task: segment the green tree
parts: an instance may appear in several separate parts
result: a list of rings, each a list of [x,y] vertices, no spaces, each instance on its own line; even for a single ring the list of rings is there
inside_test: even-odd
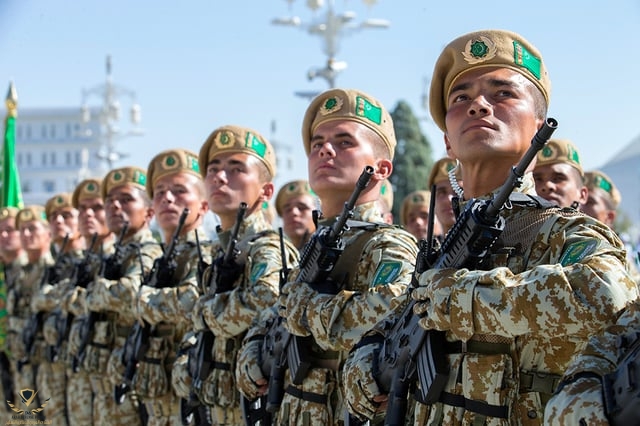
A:
[[[391,114],[397,141],[397,145],[393,164],[394,168],[390,179],[394,192],[394,199],[393,214],[399,224],[399,213],[401,204],[406,195],[414,191],[427,189],[427,180],[434,162],[432,156],[432,148],[428,139],[422,132],[417,118],[406,101],[400,100]]]

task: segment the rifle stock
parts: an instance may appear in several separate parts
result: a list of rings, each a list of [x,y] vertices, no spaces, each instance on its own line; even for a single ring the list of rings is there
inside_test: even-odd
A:
[[[122,359],[125,365],[125,371],[122,384],[116,385],[114,392],[115,402],[120,405],[124,402],[126,393],[130,390],[133,385],[132,383],[140,361],[144,358],[149,348],[149,339],[151,336],[152,326],[145,321],[136,321],[125,343]],[[176,267],[176,248],[180,235],[190,211],[188,208],[184,208],[169,245],[160,258],[155,259],[152,269],[142,284],[155,288],[161,288],[167,284],[166,279],[173,277]],[[158,276],[163,273],[162,279]]]
[[[447,382],[449,372],[444,346],[446,342],[445,332],[423,329],[419,323],[419,317],[413,313],[414,301],[410,299],[386,337],[378,358],[379,373],[375,378],[382,391],[389,393],[389,401],[385,421],[385,425],[403,425],[406,417],[408,391],[416,382],[420,384],[420,398],[426,405],[437,402]],[[430,268],[461,268],[480,269],[491,248],[504,229],[505,221],[499,214],[515,188],[521,185],[524,174],[539,150],[543,148],[557,127],[557,121],[549,117],[533,138],[530,147],[518,164],[511,169],[511,174],[492,199],[488,200],[473,199],[467,202],[464,210],[457,219],[455,224],[447,234],[440,249],[435,252],[424,252],[425,245],[422,245],[416,263],[416,270],[409,291],[418,286],[418,275]]]

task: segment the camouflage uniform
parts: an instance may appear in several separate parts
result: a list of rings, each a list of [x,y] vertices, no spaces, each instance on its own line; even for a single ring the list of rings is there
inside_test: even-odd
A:
[[[89,373],[93,392],[95,396],[93,410],[95,424],[134,425],[141,423],[139,413],[132,398],[127,397],[122,405],[116,404],[114,398],[114,386],[121,383],[123,371],[118,369],[124,343],[135,320],[135,300],[144,275],[148,274],[155,258],[161,255],[161,248],[148,228],[144,228],[123,242],[126,252],[121,268],[121,279],[111,280],[101,277],[89,284],[86,292],[78,294],[80,299],[84,294],[84,303],[88,311],[94,312],[97,316],[82,367]]]
[[[211,330],[215,337],[211,357],[216,366],[203,384],[201,392],[197,395],[201,402],[211,407],[211,413],[214,424],[225,425],[243,425],[244,421],[241,414],[239,395],[234,378],[236,355],[243,337],[254,319],[259,313],[275,303],[279,290],[279,275],[282,265],[279,236],[271,228],[261,212],[257,212],[244,219],[239,229],[237,249],[241,251],[238,259],[245,259],[243,274],[234,284],[232,290],[215,294],[207,293],[198,300],[193,310],[193,331]],[[191,333],[186,335],[181,348],[181,354],[174,363],[173,386],[177,395],[186,399],[192,391],[192,378],[189,374],[187,348],[195,342]],[[214,259],[220,256],[227,247],[231,231],[228,230],[218,234],[218,244],[213,246]],[[297,261],[297,251],[287,242],[287,261],[290,266]],[[212,272],[210,267],[204,277]]]
[[[313,290],[309,284],[295,281],[297,273],[295,269],[290,276],[291,281],[282,289],[280,316],[286,319],[286,327],[293,335],[313,337],[310,343],[311,367],[301,385],[288,384],[277,418],[277,424],[306,425],[317,422],[321,424],[342,424],[344,411],[341,366],[348,353],[366,331],[389,313],[392,299],[403,293],[410,281],[417,252],[416,240],[404,230],[384,224],[376,201],[356,206],[353,219],[365,223],[358,226],[356,221],[343,236],[345,250],[330,275],[342,288],[336,295],[326,294]],[[306,311],[306,326],[301,312]],[[330,220],[320,225],[330,226]]]
[[[82,255],[80,250],[60,254],[55,262],[60,266],[56,269],[59,274],[57,283],[44,283],[39,292],[33,295],[31,303],[31,309],[33,313],[39,313],[43,314],[42,325],[42,331],[45,349],[45,356],[39,367],[36,379],[37,390],[43,395],[55,396],[48,403],[46,411],[46,418],[58,422],[67,423],[67,416],[65,392],[66,386],[66,372],[64,360],[66,356],[66,346],[64,342],[58,349],[59,353],[54,356],[54,351],[57,345],[60,331],[57,326],[57,322],[64,317],[60,307],[62,292],[67,288],[69,279],[73,273],[75,264]]]
[[[171,371],[180,342],[191,326],[189,316],[201,293],[197,281],[197,274],[199,258],[194,230],[185,235],[180,237],[175,247],[177,269],[173,286],[165,288],[154,288],[145,285],[141,286],[137,302],[137,316],[152,327],[148,350],[137,368],[133,381],[133,390],[142,399],[149,415],[149,426],[173,425],[180,426],[181,422],[179,415],[179,402],[171,387]],[[209,252],[210,242],[199,241],[204,263],[211,264],[211,258]],[[198,229],[198,235],[205,235],[204,230]]]
[[[68,334],[66,356],[67,385],[66,392],[69,425],[82,424],[94,424],[93,412],[94,396],[88,371],[75,365],[82,339],[81,330],[88,318],[86,307],[84,303],[86,295],[86,289],[75,285],[75,283],[70,282],[66,292],[62,296],[60,304],[62,311],[72,318]],[[108,241],[98,250],[105,256],[113,254],[113,241]]]
[[[545,404],[554,390],[573,355],[583,349],[589,336],[612,324],[626,304],[638,296],[638,288],[625,271],[625,255],[619,239],[609,228],[591,218],[568,209],[542,209],[514,202],[513,208],[504,212],[506,227],[492,254],[486,270],[477,271],[444,269],[427,271],[420,278],[421,287],[413,292],[416,315],[427,315],[419,322],[424,328],[446,331],[448,343],[449,381],[440,402],[430,407],[420,405],[416,417],[416,424],[483,420],[490,424],[541,424]],[[530,194],[534,193],[530,176],[524,190]],[[479,401],[480,407],[470,408]]]
[[[36,378],[39,367],[45,360],[46,345],[42,336],[42,329],[36,336],[31,354],[27,353],[23,339],[23,333],[28,323],[32,320],[31,299],[38,293],[46,268],[53,266],[53,256],[48,252],[37,261],[38,262],[25,265],[18,283],[9,292],[7,298],[8,327],[7,332],[7,345],[13,358],[16,362],[16,367],[14,373],[14,389],[17,394],[23,389],[30,389],[39,390],[36,382]],[[48,395],[44,392],[38,394],[45,398],[57,398],[57,395]]]

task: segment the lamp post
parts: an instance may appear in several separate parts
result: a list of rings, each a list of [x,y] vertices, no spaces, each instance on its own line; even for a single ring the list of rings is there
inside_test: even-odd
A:
[[[145,133],[138,126],[141,120],[141,108],[136,102],[135,92],[127,88],[114,84],[111,73],[111,58],[109,54],[106,59],[106,83],[82,91],[82,121],[86,124],[92,120],[92,111],[97,113],[97,117],[100,127],[101,147],[97,155],[100,159],[106,161],[109,171],[113,168],[115,162],[129,155],[128,154],[116,151],[115,141],[131,136],[140,136]],[[121,121],[120,112],[120,100],[123,96],[131,100],[130,120],[133,127],[125,132],[118,127]],[[93,94],[101,98],[102,104],[97,108],[90,108],[86,102]],[[86,132],[90,135],[91,131]]]
[[[330,88],[334,88],[336,77],[347,68],[347,63],[336,59],[340,40],[346,35],[362,30],[372,28],[387,28],[391,25],[388,20],[370,18],[359,23],[355,23],[356,13],[352,11],[336,12],[334,0],[329,0],[323,13],[318,15],[309,22],[304,22],[299,16],[291,16],[272,19],[272,25],[297,27],[303,29],[311,35],[321,37],[323,44],[323,51],[327,58],[326,66],[319,68],[313,68],[308,71],[307,76],[310,81],[318,76],[326,80]],[[314,14],[325,6],[325,0],[307,0],[306,5]],[[298,92],[298,96],[309,97],[314,96],[314,92]],[[376,0],[362,0],[368,7],[376,3]],[[285,0],[291,4],[294,0]]]

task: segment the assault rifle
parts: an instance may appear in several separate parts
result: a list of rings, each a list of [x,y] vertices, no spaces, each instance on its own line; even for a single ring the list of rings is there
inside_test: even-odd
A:
[[[627,347],[624,357],[619,361],[616,369],[612,372],[604,376],[603,381],[605,410],[610,424],[616,426],[623,426],[634,424],[640,424],[640,412],[638,409],[638,400],[640,384],[640,332],[637,332],[635,340],[629,342],[629,339],[620,339],[620,346]]]
[[[203,383],[208,377],[213,369],[214,363],[212,357],[212,352],[215,339],[215,335],[209,330],[200,330],[196,336],[196,344],[189,350],[188,365],[189,374],[192,378],[191,390],[188,401],[182,405],[181,415],[183,424],[188,424],[189,417],[193,416],[195,410],[202,404],[199,397],[202,390]],[[239,267],[235,262],[240,253],[236,246],[241,225],[248,207],[247,203],[241,202],[237,212],[236,221],[231,231],[226,249],[220,258],[210,266],[211,272],[210,279],[215,278],[214,286],[210,282],[207,290],[210,295],[230,290],[235,280],[233,270]]]
[[[376,381],[382,391],[389,394],[385,425],[403,425],[406,415],[408,391],[418,382],[420,386],[420,398],[427,404],[432,404],[438,401],[447,381],[449,372],[446,356],[443,349],[446,341],[445,332],[423,329],[419,323],[419,317],[412,312],[416,301],[410,300],[387,334],[378,357],[378,369],[374,371]],[[510,176],[491,200],[470,199],[452,228],[447,234],[439,250],[424,253],[422,244],[416,263],[416,270],[409,291],[418,286],[417,277],[426,270],[433,268],[459,268],[480,269],[492,246],[504,230],[505,222],[500,213],[515,188],[521,185],[524,174],[540,149],[542,149],[557,127],[557,121],[549,117],[533,138],[530,147],[516,166],[512,167]]]
[[[124,402],[126,393],[131,389],[133,381],[139,362],[142,361],[149,348],[149,341],[152,331],[152,326],[143,320],[138,320],[134,325],[125,342],[122,358],[125,368],[123,383],[115,386],[114,395],[116,403],[120,405]],[[180,234],[187,218],[190,212],[189,208],[184,208],[170,243],[161,257],[155,259],[151,271],[142,284],[154,288],[163,288],[170,287],[177,267],[176,254],[176,246],[179,240]]]
[[[348,220],[352,218],[357,200],[368,184],[374,171],[373,167],[367,165],[356,183],[355,188],[349,200],[345,203],[342,213],[331,226],[322,227],[315,232],[308,243],[304,246],[301,256],[297,281],[308,283],[314,290],[328,294],[337,294],[339,290],[337,283],[328,281],[329,276],[336,264],[345,247],[342,236],[349,228]],[[262,355],[262,373],[269,373],[269,382],[268,399],[266,409],[272,413],[277,412],[284,395],[284,386],[285,372],[288,365],[292,382],[297,385],[301,385],[311,366],[309,350],[314,337],[303,337],[292,335],[287,331],[282,318],[278,317],[272,323],[264,340]]]
[[[36,336],[42,328],[45,313],[42,311],[38,311],[31,316],[23,331],[22,337],[25,348],[25,357],[18,362],[18,370],[20,371],[23,365],[27,364],[29,360],[34,354]],[[62,277],[61,265],[65,250],[70,237],[67,233],[60,248],[56,256],[55,262],[52,266],[45,268],[38,290],[48,283],[53,285],[57,284]]]
[[[95,252],[95,246],[97,241],[98,233],[93,233],[89,248],[86,250],[84,259],[75,265],[74,272],[72,279],[76,286],[86,287],[93,278],[102,261],[100,255]],[[70,325],[73,320],[73,315],[69,313],[64,312],[58,307],[53,313],[56,318],[56,323],[55,327],[57,331],[57,337],[55,345],[50,345],[47,349],[47,356],[50,362],[56,362],[63,342],[67,339]]]
[[[116,280],[120,279],[122,274],[121,269],[125,259],[126,250],[123,241],[127,233],[129,227],[129,223],[125,222],[122,228],[117,241],[114,245],[114,251],[112,255],[107,258],[102,260],[99,276],[112,280]],[[72,362],[72,371],[78,372],[86,354],[86,349],[91,339],[95,324],[98,320],[100,313],[91,311],[80,327],[79,332],[80,342],[77,353]]]

